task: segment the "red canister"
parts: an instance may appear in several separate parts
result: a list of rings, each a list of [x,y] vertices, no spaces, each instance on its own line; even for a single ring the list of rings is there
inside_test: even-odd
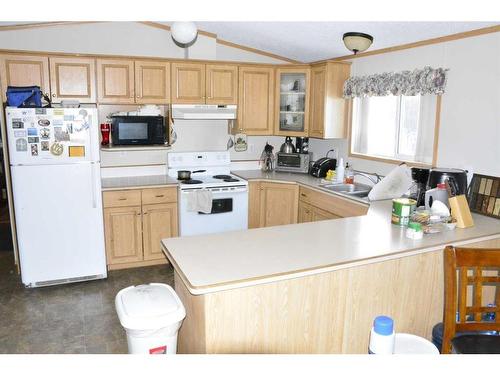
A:
[[[111,127],[110,124],[106,123],[104,123],[100,125],[100,127],[102,138],[101,145],[109,145],[110,141],[110,131]]]

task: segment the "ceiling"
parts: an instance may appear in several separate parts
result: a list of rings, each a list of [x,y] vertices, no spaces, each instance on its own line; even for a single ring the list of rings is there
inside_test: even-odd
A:
[[[343,44],[342,39],[343,33],[351,31],[368,33],[375,38],[370,50],[385,48],[487,27],[500,24],[497,22],[371,22],[224,22],[220,22],[196,22],[199,29],[216,34],[218,38],[234,43],[253,48],[303,62],[308,62],[344,56],[350,54]],[[0,22],[0,26],[18,25],[29,24],[34,22]],[[160,22],[166,24],[170,24],[173,22]]]
[[[235,43],[254,48],[303,62],[308,62],[343,56],[350,53],[343,44],[342,39],[343,33],[352,31],[368,33],[375,38],[370,50],[379,49],[472,30],[496,25],[500,22],[196,22],[199,29],[214,33],[220,38]]]

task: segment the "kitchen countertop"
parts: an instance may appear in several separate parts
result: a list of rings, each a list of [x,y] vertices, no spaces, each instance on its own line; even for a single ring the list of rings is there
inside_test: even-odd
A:
[[[141,176],[119,177],[109,177],[101,179],[101,185],[102,191],[120,190],[127,189],[134,189],[147,188],[160,187],[168,185],[178,185],[178,180],[174,178],[170,177],[166,175],[151,175],[149,176]]]
[[[163,250],[190,292],[196,295],[304,276],[393,259],[441,249],[448,244],[460,245],[500,237],[500,221],[494,218],[473,214],[475,226],[470,228],[425,235],[423,239],[413,240],[406,238],[404,229],[391,224],[391,214],[392,202],[389,200],[365,203],[370,205],[367,215],[340,219],[280,226],[189,237],[170,238],[162,240]],[[242,178],[288,182],[295,182],[317,188],[318,180],[308,175],[275,172],[269,173],[253,170],[232,172]]]

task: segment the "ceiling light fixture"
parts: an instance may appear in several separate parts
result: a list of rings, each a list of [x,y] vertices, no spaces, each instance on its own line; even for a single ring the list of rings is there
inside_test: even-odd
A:
[[[178,44],[184,47],[187,47],[195,41],[197,37],[198,31],[196,26],[194,22],[174,22],[171,27],[170,32],[171,30],[172,39]]]
[[[373,37],[367,34],[358,32],[348,32],[343,35],[343,41],[347,49],[351,50],[355,55],[359,52],[362,52],[368,49],[371,45],[373,41]]]

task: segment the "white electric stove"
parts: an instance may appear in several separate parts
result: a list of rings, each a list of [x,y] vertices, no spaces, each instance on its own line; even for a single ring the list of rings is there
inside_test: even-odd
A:
[[[177,178],[179,170],[191,170],[191,179],[186,181],[180,181],[178,193],[179,209],[179,236],[186,236],[247,229],[248,225],[248,182],[230,173],[230,157],[229,152],[172,152],[168,154],[167,160],[168,176]],[[209,190],[212,194],[212,212],[207,214],[199,212],[188,211],[187,199],[189,194],[202,189]]]

